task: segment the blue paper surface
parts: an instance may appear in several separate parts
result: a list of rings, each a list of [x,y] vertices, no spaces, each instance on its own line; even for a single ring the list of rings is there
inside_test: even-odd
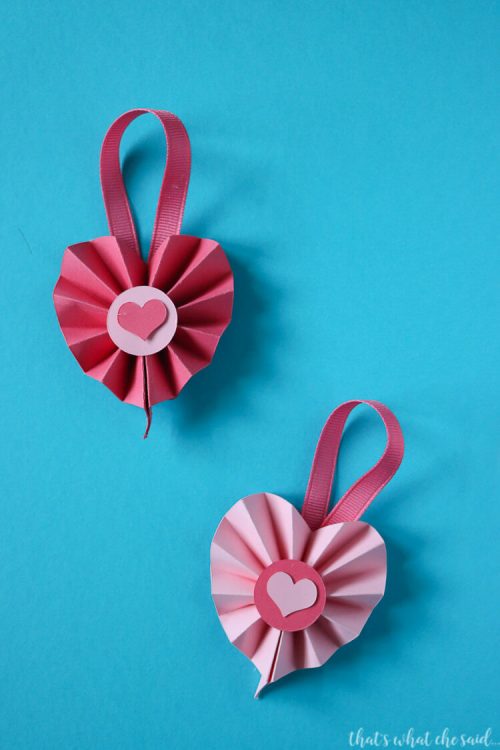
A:
[[[1,28],[2,103],[1,234],[2,429],[0,517],[0,749],[5,750],[144,750],[212,748],[344,749],[357,740],[349,733],[404,735],[407,731],[474,735],[492,727],[494,741],[500,741],[497,698],[500,505],[498,501],[498,172],[499,4],[487,1],[209,2],[18,1],[5,10]],[[108,233],[98,179],[98,151],[107,126],[123,111],[138,106],[170,109],[184,121],[191,137],[194,163],[183,232],[218,239],[230,257],[236,279],[235,316],[210,368],[194,378],[176,401],[156,407],[150,438],[143,442],[144,415],[81,373],[59,331],[51,297],[65,246]],[[403,467],[365,515],[387,541],[389,557],[388,592],[359,639],[342,649],[324,668],[293,675],[253,701],[258,676],[252,665],[229,644],[215,615],[209,588],[209,544],[223,513],[243,495],[266,489],[301,505],[319,429],[334,406],[349,398],[378,398],[399,416],[408,445]],[[149,241],[164,158],[163,134],[153,118],[140,118],[124,137],[125,173],[144,244]],[[383,447],[383,429],[368,411],[354,418],[343,445],[337,495],[376,459]]]

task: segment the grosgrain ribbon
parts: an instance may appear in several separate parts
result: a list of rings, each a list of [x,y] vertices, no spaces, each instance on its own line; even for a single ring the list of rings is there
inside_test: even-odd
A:
[[[191,156],[189,138],[181,121],[174,115],[166,111],[149,109],[133,109],[123,114],[115,120],[108,130],[103,141],[100,160],[100,176],[104,202],[111,235],[115,236],[121,244],[140,254],[140,249],[135,227],[121,171],[119,151],[122,136],[129,124],[139,116],[149,113],[158,118],[163,127],[167,143],[167,159],[158,201],[157,209],[149,254],[149,259],[165,239],[180,232],[190,175]]]
[[[394,414],[385,405],[376,401],[354,400],[343,403],[332,412],[324,426],[317,445],[302,511],[303,516],[312,530],[334,523],[358,520],[375,497],[391,479],[401,464],[404,452],[404,440],[400,425]],[[383,454],[377,463],[350,487],[328,514],[328,509],[343,430],[348,417],[354,408],[362,404],[368,405],[376,411],[383,421],[387,436],[387,443]]]
[[[149,113],[157,117],[162,124],[166,139],[167,147],[166,163],[159,195],[148,260],[166,239],[180,232],[190,176],[191,157],[189,137],[181,121],[175,115],[166,111],[140,108],[128,111],[116,119],[107,131],[103,141],[100,159],[100,179],[107,218],[111,235],[117,238],[120,245],[141,255],[140,247],[123,179],[120,163],[120,145],[122,137],[129,124],[139,116]],[[152,416],[149,398],[146,363],[143,358],[145,410],[147,419],[146,431],[144,435],[146,439],[150,428]]]

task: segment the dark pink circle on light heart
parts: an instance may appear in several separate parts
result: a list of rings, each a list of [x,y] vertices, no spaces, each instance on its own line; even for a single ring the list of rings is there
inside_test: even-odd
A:
[[[124,291],[115,298],[108,311],[107,318],[107,326],[108,332],[115,345],[123,351],[136,356],[145,356],[153,354],[165,348],[171,341],[176,331],[178,319],[177,311],[173,302],[162,290],[149,286],[137,286]],[[150,300],[158,300],[162,302],[168,312],[165,321],[144,340],[141,336],[127,330],[119,323],[118,314],[123,305],[130,302],[142,308]]]
[[[311,566],[301,561],[283,559],[275,562],[268,566],[260,575],[256,583],[254,591],[254,600],[260,615],[267,624],[282,631],[292,632],[302,630],[313,624],[320,616],[325,608],[326,600],[326,591],[324,583],[318,572]],[[284,615],[278,604],[270,595],[268,589],[269,580],[277,573],[284,573],[292,581],[288,581],[281,576],[281,580],[289,591],[284,594],[293,594],[294,586],[304,580],[311,582],[316,589],[316,596],[313,602],[302,608]],[[309,584],[308,588],[310,593],[313,589]]]

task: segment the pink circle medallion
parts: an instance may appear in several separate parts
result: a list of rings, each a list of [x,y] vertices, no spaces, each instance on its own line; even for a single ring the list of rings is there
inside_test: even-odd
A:
[[[305,629],[314,623],[323,612],[326,602],[326,591],[324,583],[318,572],[311,566],[301,561],[289,560],[280,560],[268,566],[260,575],[256,583],[254,593],[255,604],[263,620],[269,625],[280,630],[291,632]]]
[[[171,341],[176,331],[178,318],[176,309],[170,298],[162,290],[148,286],[137,286],[123,292],[117,296],[109,308],[107,318],[107,327],[109,335],[118,348],[129,354],[137,356],[144,356],[153,354],[165,348]]]

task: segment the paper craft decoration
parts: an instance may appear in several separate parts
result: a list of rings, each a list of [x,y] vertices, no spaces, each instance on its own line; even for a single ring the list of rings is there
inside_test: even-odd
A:
[[[224,517],[216,531],[211,547],[211,571],[212,595],[221,624],[229,640],[251,660],[261,674],[256,697],[263,688],[295,670],[321,666],[342,646],[358,636],[373,610],[384,594],[386,579],[386,550],[382,538],[372,526],[358,520],[371,502],[397,471],[403,457],[404,443],[400,426],[394,414],[380,402],[355,400],[344,403],[332,412],[323,428],[317,447],[301,515],[289,502],[279,496],[265,492],[248,496],[237,502]],[[373,407],[383,420],[387,435],[386,448],[380,460],[346,492],[329,513],[328,509],[338,453],[345,422],[352,410],[361,403]]]
[[[145,409],[147,417],[146,438],[151,420],[151,407],[156,403],[176,397],[191,377],[210,363],[222,335],[231,320],[233,301],[233,277],[227,257],[218,243],[212,240],[179,234],[183,215],[190,174],[190,142],[184,126],[175,115],[161,110],[135,109],[120,116],[110,127],[103,141],[100,162],[102,192],[111,236],[107,236],[69,246],[64,252],[61,273],[54,290],[54,302],[60,326],[68,346],[85,373],[104,384],[121,400]],[[148,259],[143,261],[120,167],[119,149],[122,136],[129,123],[146,112],[155,115],[162,124],[167,142],[167,159],[161,187]]]

